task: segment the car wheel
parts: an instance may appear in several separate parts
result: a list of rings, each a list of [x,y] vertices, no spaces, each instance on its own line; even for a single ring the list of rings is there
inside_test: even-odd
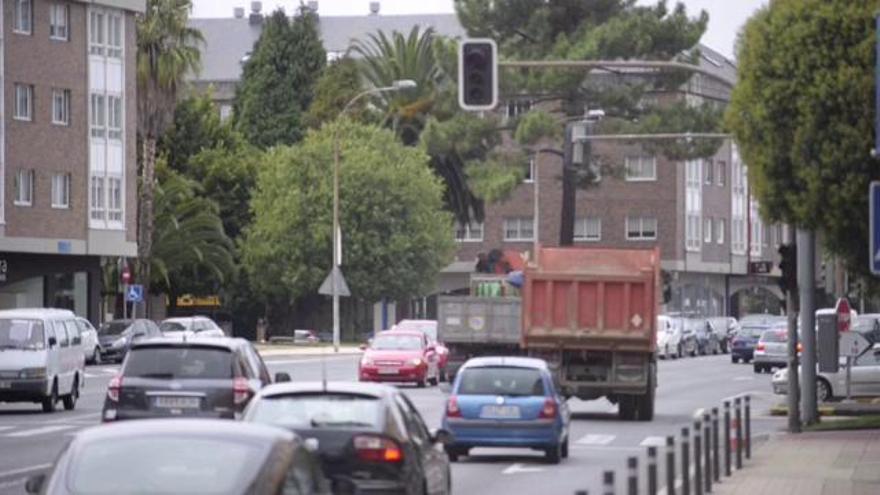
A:
[[[754,364],[753,367],[754,373],[762,373],[763,371],[763,367],[759,366],[758,364]]]
[[[62,398],[64,409],[69,411],[75,409],[76,403],[79,396],[79,378],[75,377],[73,385],[70,394],[66,395]]]
[[[98,365],[102,364],[102,361],[100,352],[100,348],[96,346],[94,350],[94,352],[91,361],[92,364]]]
[[[427,383],[427,382],[426,378],[422,378],[418,381],[417,382],[417,387],[420,388],[425,388]]]
[[[682,345],[680,342],[677,347],[676,358],[679,358],[683,357],[683,350]]]
[[[822,377],[817,378],[816,391],[816,397],[819,402],[829,402],[833,397],[831,388],[829,383]]]
[[[546,449],[545,452],[545,457],[546,461],[550,464],[559,464],[562,458],[562,442],[556,445]]]
[[[445,369],[443,369],[440,371],[440,375],[439,380],[442,382],[446,382],[448,381],[448,377],[447,373]]]
[[[450,462],[457,462],[462,454],[459,448],[451,447],[447,447],[446,450],[447,455]]]
[[[55,407],[58,400],[58,395],[57,380],[53,384],[50,396],[43,398],[41,402],[43,412],[47,413],[51,413],[55,411]]]
[[[565,459],[569,457],[569,441],[568,437],[566,437],[563,442],[561,452],[561,456],[564,460]]]

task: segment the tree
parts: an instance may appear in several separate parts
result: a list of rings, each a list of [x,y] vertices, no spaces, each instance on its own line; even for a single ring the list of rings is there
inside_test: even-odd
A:
[[[353,58],[343,57],[328,65],[315,84],[314,96],[305,119],[307,126],[311,128],[318,128],[325,123],[335,120],[349,102],[363,90],[358,64]],[[352,120],[357,121],[367,120],[366,101],[361,99],[348,110],[346,115]]]
[[[878,5],[876,1],[777,0],[754,15],[741,32],[738,47],[739,78],[725,120],[735,136],[748,171],[753,193],[760,201],[762,216],[768,220],[793,223],[800,227],[819,230],[829,250],[841,256],[853,272],[866,274],[869,263],[868,243],[869,209],[864,198],[871,180],[880,179],[876,160],[868,155],[873,147],[874,108],[874,30],[873,17]]]
[[[137,273],[148,294],[150,289],[154,232],[154,210],[155,174],[157,142],[168,125],[185,75],[197,71],[200,66],[200,54],[198,45],[203,39],[200,32],[186,25],[192,2],[188,0],[148,0],[145,16],[139,17],[137,24],[137,85],[138,133],[142,143],[141,158],[141,175],[139,201],[138,245],[139,268]]]
[[[234,102],[234,117],[236,127],[250,143],[263,149],[279,144],[292,144],[299,141],[303,134],[303,117],[313,98],[314,85],[326,63],[326,54],[320,39],[317,14],[302,6],[291,23],[282,9],[278,9],[265,20],[263,30],[250,57],[245,64]]]
[[[428,293],[432,289],[439,270],[449,262],[454,247],[450,215],[442,210],[442,184],[431,172],[426,154],[420,148],[403,146],[389,130],[354,123],[346,120],[309,132],[301,144],[291,147],[278,147],[268,151],[262,164],[252,207],[255,217],[243,244],[244,264],[257,290],[265,297],[291,301],[315,293],[331,267],[332,238],[331,234],[333,149],[334,133],[339,132],[342,155],[340,178],[340,208],[343,254],[342,267],[354,297],[371,303],[383,298],[402,299]]]
[[[230,124],[222,122],[218,111],[211,98],[211,92],[188,96],[179,102],[174,110],[173,121],[158,143],[159,154],[165,156],[171,169],[188,175],[191,159],[204,150],[215,149],[234,150],[242,144],[243,138],[233,130]]]

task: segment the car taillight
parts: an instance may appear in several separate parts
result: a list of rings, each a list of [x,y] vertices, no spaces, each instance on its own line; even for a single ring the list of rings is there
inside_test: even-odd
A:
[[[239,405],[245,403],[249,399],[250,393],[250,389],[247,381],[245,378],[239,377],[234,380],[233,385],[233,390],[234,404]]]
[[[803,347],[801,343],[797,343],[797,352],[800,353],[803,351]]]
[[[540,413],[539,417],[543,419],[552,419],[556,417],[557,411],[557,405],[556,401],[552,398],[547,397],[545,401],[542,409]]]
[[[765,344],[763,343],[758,343],[756,347],[756,350],[762,351],[765,350]]]
[[[403,455],[399,445],[394,441],[390,439],[382,437],[370,435],[358,435],[353,438],[353,443],[358,459],[368,462],[380,462],[397,463],[402,461]]]
[[[108,385],[107,397],[114,402],[118,402],[120,395],[120,391],[122,387],[122,375],[117,375],[112,378]]]
[[[457,397],[453,395],[454,396],[450,396],[447,403],[446,412],[447,417],[461,417],[461,411],[457,403]]]

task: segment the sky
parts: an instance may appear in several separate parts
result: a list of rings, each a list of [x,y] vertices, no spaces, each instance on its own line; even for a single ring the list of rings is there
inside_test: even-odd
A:
[[[695,16],[701,10],[707,10],[710,16],[709,27],[703,39],[703,43],[730,58],[734,58],[734,47],[737,34],[740,28],[754,11],[767,4],[767,0],[681,0],[687,7],[689,13]],[[381,6],[380,14],[454,13],[453,0],[380,0]],[[192,0],[194,5],[193,17],[232,17],[234,7],[241,6],[250,11],[250,0]],[[340,15],[359,15],[368,13],[370,0],[319,0],[319,14],[327,16]],[[263,0],[263,12],[270,12],[280,5],[290,13],[300,4],[299,0]],[[638,0],[638,4],[647,5],[655,4],[656,0]],[[671,8],[675,2],[671,0],[667,3]]]

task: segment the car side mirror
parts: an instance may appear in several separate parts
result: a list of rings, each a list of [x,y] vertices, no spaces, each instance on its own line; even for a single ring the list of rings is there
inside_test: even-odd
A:
[[[291,378],[289,374],[285,372],[279,372],[275,374],[275,380],[273,380],[277,383],[290,382]]]
[[[438,443],[444,445],[449,445],[454,442],[454,438],[453,434],[449,431],[441,428],[442,429],[436,429],[431,431],[431,438],[434,443]]]
[[[49,337],[48,342],[50,348],[57,346],[57,341],[56,337]]]
[[[26,483],[25,489],[28,494],[37,494],[41,491],[46,479],[46,474],[39,474],[29,477]]]

